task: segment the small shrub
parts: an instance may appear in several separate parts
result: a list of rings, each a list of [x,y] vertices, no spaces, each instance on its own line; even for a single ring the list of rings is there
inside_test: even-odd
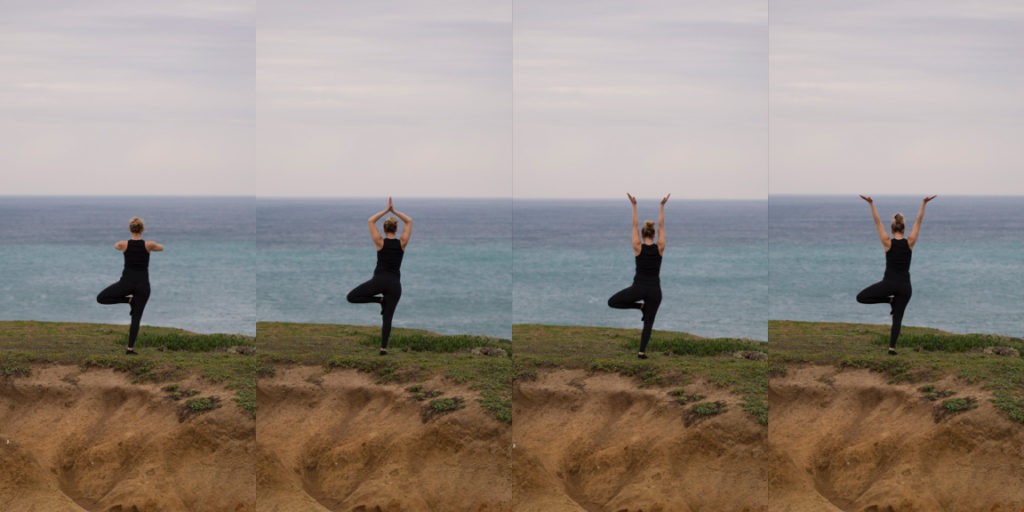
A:
[[[933,385],[926,385],[918,388],[918,391],[922,393],[922,398],[929,401],[935,401],[941,398],[946,398],[955,394],[955,391],[949,390],[938,389]]]
[[[453,412],[460,409],[464,408],[465,402],[463,398],[459,397],[453,397],[449,398],[437,398],[432,400],[421,409],[421,417],[424,423],[425,423],[439,416]]]
[[[206,413],[221,407],[221,401],[219,397],[215,396],[206,397],[192,398],[186,401],[179,413],[179,421],[182,422],[194,416]]]
[[[761,425],[766,426],[768,425],[768,405],[765,401],[758,397],[749,395],[743,397],[743,402],[740,407],[753,416]]]
[[[992,401],[994,406],[1009,417],[1013,421],[1024,424],[1024,398],[1016,397],[1005,391],[997,391]]]
[[[704,399],[705,395],[695,394],[687,394],[684,389],[681,388],[668,392],[673,398],[676,403],[683,405],[690,403],[697,402]]]
[[[687,427],[700,421],[726,412],[727,408],[727,404],[721,400],[714,402],[703,402],[694,404],[687,412],[684,418],[684,423]]]
[[[410,393],[410,399],[417,401],[423,401],[430,398],[434,398],[443,395],[442,391],[426,389],[423,385],[418,384],[406,388],[406,391]]]
[[[961,398],[951,398],[945,400],[935,408],[934,415],[935,421],[938,422],[949,417],[968,411],[977,407],[977,400],[973,397],[965,397]]]

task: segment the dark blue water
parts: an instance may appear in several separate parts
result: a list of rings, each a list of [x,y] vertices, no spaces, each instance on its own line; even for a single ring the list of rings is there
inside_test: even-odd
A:
[[[631,247],[630,204],[625,200],[515,200],[514,205],[514,322],[636,327],[641,327],[639,312],[610,309],[605,302],[613,293],[631,284],[634,271],[634,255]],[[705,336],[767,339],[768,264],[767,201],[704,201],[673,200],[666,206],[666,248],[661,273],[663,298],[654,329],[686,331]],[[640,201],[640,221],[658,218],[656,201]]]
[[[903,324],[935,327],[957,332],[980,332],[1024,336],[1024,197],[939,197],[928,205],[918,241],[914,249],[911,270],[913,293]],[[886,261],[867,204],[855,195],[847,197],[798,197],[776,196],[770,197],[770,268],[771,286],[770,315],[772,319],[889,323],[888,306],[859,305],[854,299],[859,290],[881,279]],[[919,207],[921,197],[874,197],[887,231],[892,214],[899,211],[906,217],[908,235]]]

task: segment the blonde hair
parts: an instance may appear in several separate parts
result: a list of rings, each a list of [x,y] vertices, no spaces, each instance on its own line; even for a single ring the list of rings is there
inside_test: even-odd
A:
[[[891,228],[893,233],[901,233],[905,231],[905,225],[904,216],[900,213],[896,213],[893,217]]]
[[[653,238],[655,234],[655,225],[654,221],[650,220],[646,220],[642,228],[641,229],[641,233],[644,238]]]
[[[398,220],[395,216],[390,216],[384,220],[383,225],[383,229],[385,233],[395,233],[397,229]]]
[[[130,219],[129,228],[131,233],[140,234],[144,231],[144,223],[142,219],[138,217],[134,217]]]

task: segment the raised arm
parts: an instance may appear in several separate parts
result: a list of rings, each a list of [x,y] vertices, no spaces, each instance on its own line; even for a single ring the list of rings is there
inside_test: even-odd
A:
[[[635,255],[639,255],[641,251],[641,244],[642,244],[639,232],[639,221],[637,207],[637,201],[635,197],[627,193],[627,197],[631,203],[632,209],[631,232],[631,240]]]
[[[389,197],[389,207],[375,214],[368,219],[368,227],[371,238],[375,246],[379,251],[383,246],[383,240],[376,226],[376,222],[380,220],[388,212],[391,207],[391,200]]]
[[[669,199],[671,194],[667,194],[661,201],[660,204],[657,228],[658,234],[657,246],[660,254],[663,254],[666,246],[664,224],[664,211],[665,205]]]
[[[154,241],[146,241],[146,249],[151,252],[160,252],[164,250],[164,246],[161,244]]]
[[[117,242],[116,242],[114,246],[115,249],[119,251],[124,252],[127,248],[127,240],[121,240]]]
[[[912,250],[918,238],[920,227],[922,223],[926,204],[937,197],[935,194],[924,198],[922,202],[913,227],[908,237],[908,244]]]
[[[411,217],[394,209],[393,205],[389,197],[389,210],[397,216],[404,224],[402,233],[399,238],[403,251],[405,249],[410,239],[412,230],[413,220]]]
[[[868,203],[875,223],[879,238],[883,246],[885,251],[888,251],[891,245],[891,241],[880,219],[879,215],[871,197],[869,196],[860,195],[860,197]]]

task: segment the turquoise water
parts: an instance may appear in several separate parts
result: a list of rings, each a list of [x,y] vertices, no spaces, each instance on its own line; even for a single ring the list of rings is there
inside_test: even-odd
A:
[[[580,201],[550,200],[517,200],[514,204],[514,322],[519,323],[546,323],[641,328],[639,312],[610,309],[607,305],[608,296],[631,284],[634,271],[634,256],[631,248],[629,203],[625,199]],[[654,329],[685,331],[708,337],[740,337],[767,340],[768,263],[767,258],[767,201],[699,201],[673,200],[666,208],[666,248],[661,271],[662,300]],[[655,220],[658,206],[654,201],[640,201],[640,217]]]
[[[203,332],[254,333],[256,319],[377,325],[380,319],[375,307],[346,303],[346,292],[371,276],[376,258],[364,222],[384,201],[359,199],[301,200],[241,198],[0,198],[0,319],[128,323],[128,307],[96,305],[95,294],[119,277],[123,259],[112,243],[127,236],[127,220],[135,214],[147,219],[147,237],[164,243],[168,249],[151,257],[152,296],[143,324],[172,326]],[[607,308],[606,298],[632,282],[633,258],[629,243],[629,207],[627,201],[497,200],[409,200],[397,204],[417,220],[403,268],[403,294],[394,325],[451,333],[471,333],[510,337],[512,322],[640,327],[639,314]],[[664,299],[655,328],[687,331],[702,335],[766,339],[766,318],[888,323],[887,308],[856,304],[856,292],[881,278],[885,262],[866,205],[856,197],[773,197],[768,201],[672,201],[668,208],[668,246],[662,272]],[[911,268],[914,291],[904,322],[962,332],[987,332],[1024,336],[1024,198],[939,197],[929,208]],[[915,197],[878,197],[883,217],[899,209],[912,220],[920,200]],[[654,201],[641,203],[641,217],[655,218]]]
[[[960,333],[977,332],[1024,336],[1024,197],[939,197],[928,205],[911,266],[913,295],[904,316],[904,324],[935,327]],[[774,319],[879,323],[889,323],[888,307],[857,304],[854,297],[863,288],[882,279],[885,258],[867,204],[854,195],[847,197],[770,197],[770,316]],[[909,231],[920,204],[921,197],[875,197],[875,201],[886,228],[893,213],[900,211],[906,216]]]
[[[146,238],[164,243],[167,251],[152,254],[150,268],[152,293],[143,318],[143,324],[178,327],[201,332],[223,332],[255,334],[256,307],[252,300],[257,285],[249,270],[260,261],[253,238],[256,227],[252,218],[253,200],[233,198],[28,198],[1,197],[0,208],[0,319],[94,322],[129,324],[128,305],[102,306],[95,302],[96,293],[119,279],[124,257],[112,247],[117,240],[128,238],[128,219],[137,215],[146,220]]]
[[[402,263],[402,296],[393,321],[395,327],[419,328],[444,333],[467,333],[511,337],[512,283],[511,200],[453,200],[397,199],[395,207],[414,218],[414,230]],[[349,290],[371,277],[377,257],[366,226],[367,218],[384,207],[384,201],[360,199],[317,200],[261,200],[257,212],[259,231],[256,237],[260,255],[254,274],[258,281],[258,317],[262,320],[359,324],[380,324],[379,306],[347,304],[345,297]]]
[[[147,237],[165,244],[166,252],[152,254],[150,269],[152,293],[142,324],[178,327],[200,332],[231,332],[255,334],[255,319],[379,325],[377,308],[346,303],[347,291],[372,275],[376,254],[367,232],[366,219],[385,203],[359,199],[309,200],[283,200],[244,198],[6,198],[0,198],[0,319],[128,323],[128,306],[101,306],[94,301],[96,293],[119,278],[123,260],[112,244],[128,236],[127,221],[134,214],[146,219]],[[395,326],[427,329],[445,333],[469,333],[511,337],[511,202],[507,200],[404,200],[396,204],[415,219],[415,229],[403,265],[403,295],[394,320]]]

